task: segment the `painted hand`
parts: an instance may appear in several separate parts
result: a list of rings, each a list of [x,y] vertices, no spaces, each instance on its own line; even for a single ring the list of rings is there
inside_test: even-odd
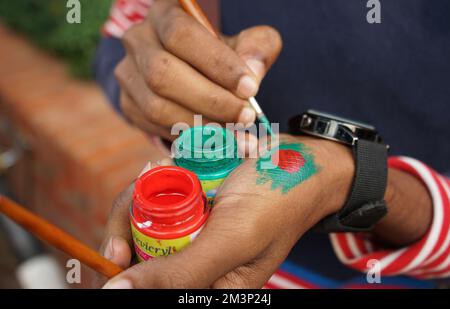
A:
[[[123,41],[127,54],[116,69],[116,76],[121,86],[121,107],[124,113],[131,122],[147,133],[158,135],[170,140],[174,139],[169,130],[176,122],[183,122],[192,126],[194,121],[193,114],[202,114],[205,122],[215,121],[222,124],[228,122],[252,123],[255,119],[255,112],[246,106],[248,97],[256,95],[261,81],[278,56],[282,44],[280,36],[276,30],[267,26],[260,26],[245,30],[235,37],[219,40],[212,35],[201,25],[183,11],[176,0],[155,1],[146,20],[130,29],[124,36]]]
[[[269,157],[248,160],[232,173],[220,189],[216,198],[216,203],[205,227],[193,244],[181,252],[166,258],[160,258],[133,266],[109,282],[106,287],[117,288],[261,288],[286,257],[293,246],[304,233],[324,217],[336,211],[343,205],[352,181],[354,170],[353,160],[349,149],[336,143],[308,138],[296,138],[283,136],[279,148],[274,147]],[[128,267],[131,257],[129,224],[127,214],[131,199],[130,189],[118,201],[112,212],[107,228],[107,236],[103,247],[113,261],[124,267]]]

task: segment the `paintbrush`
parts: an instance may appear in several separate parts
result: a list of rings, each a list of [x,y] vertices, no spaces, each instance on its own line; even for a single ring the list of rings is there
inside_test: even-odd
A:
[[[213,35],[220,40],[220,35],[216,31],[206,16],[201,8],[195,0],[179,0],[180,5],[185,11],[187,13],[191,16],[198,22],[202,25]],[[250,97],[249,102],[251,107],[255,112],[258,120],[270,136],[273,137],[274,134],[271,127],[270,123],[268,119],[263,112],[257,101],[254,97]]]
[[[123,271],[120,267],[105,258],[89,247],[49,222],[27,210],[23,207],[5,197],[0,195],[0,212],[42,240],[50,244],[66,253],[70,256],[78,260],[92,269],[102,274],[108,278],[111,278]]]

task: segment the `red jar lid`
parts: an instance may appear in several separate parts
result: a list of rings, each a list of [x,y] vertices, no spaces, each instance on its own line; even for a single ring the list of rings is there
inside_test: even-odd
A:
[[[200,182],[195,174],[185,169],[174,166],[167,167],[158,167],[151,170],[144,174],[136,181],[133,199],[133,204],[131,208],[131,220],[134,226],[140,231],[148,236],[160,239],[169,239],[180,238],[191,234],[198,230],[204,223],[209,213],[205,197]]]

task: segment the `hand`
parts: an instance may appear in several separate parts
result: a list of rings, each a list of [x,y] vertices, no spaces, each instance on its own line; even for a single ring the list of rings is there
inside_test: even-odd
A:
[[[146,20],[130,29],[122,39],[126,49],[126,56],[116,69],[116,76],[121,86],[121,106],[124,113],[130,121],[148,133],[159,135],[173,141],[170,131],[171,126],[179,121],[193,126],[193,114],[203,114],[205,122],[215,121],[221,123],[230,122],[248,124],[255,121],[255,112],[246,106],[248,97],[256,95],[261,81],[278,56],[282,45],[280,36],[276,30],[266,26],[255,27],[244,31],[235,37],[219,40],[211,34],[201,25],[183,11],[176,0],[161,0],[154,3]]]
[[[191,245],[182,251],[166,258],[159,258],[132,266],[107,284],[108,288],[261,288],[284,260],[293,246],[304,233],[324,217],[337,211],[344,203],[352,181],[354,170],[354,164],[350,149],[337,143],[309,138],[282,137],[280,149],[279,158],[278,169],[264,171],[260,169],[262,162],[273,162],[273,158],[247,160],[228,177],[218,192],[214,207],[204,229]],[[119,198],[114,207],[108,224],[103,248],[112,261],[124,267],[129,265],[131,257],[131,238],[128,217],[128,211],[131,200],[131,190],[128,190]]]

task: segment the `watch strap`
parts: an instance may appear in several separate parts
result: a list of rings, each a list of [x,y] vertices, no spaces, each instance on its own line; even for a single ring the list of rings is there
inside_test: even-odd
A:
[[[355,175],[351,189],[346,203],[340,211],[322,220],[315,229],[317,229],[328,232],[359,232],[370,231],[373,227],[387,212],[386,204],[384,198],[387,182],[387,149],[386,145],[374,142],[358,139],[353,148],[355,163]]]

